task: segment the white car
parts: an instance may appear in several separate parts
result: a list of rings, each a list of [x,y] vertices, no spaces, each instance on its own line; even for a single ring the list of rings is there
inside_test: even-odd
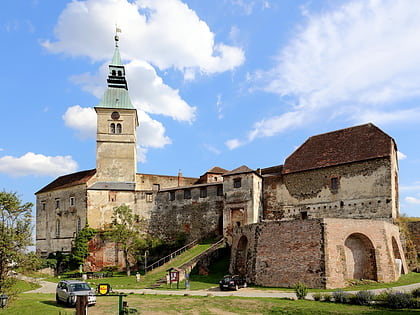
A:
[[[96,296],[94,291],[86,282],[77,280],[63,280],[58,283],[56,290],[56,299],[57,303],[67,303],[68,305],[75,306],[77,298],[77,296],[88,296],[88,305],[96,305]]]

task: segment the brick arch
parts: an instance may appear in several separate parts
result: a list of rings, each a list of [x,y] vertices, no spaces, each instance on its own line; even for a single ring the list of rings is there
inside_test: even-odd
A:
[[[235,267],[234,272],[237,274],[242,275],[246,275],[247,270],[246,265],[247,259],[248,241],[247,237],[243,235],[243,236],[239,239],[236,251],[235,260]]]
[[[347,237],[344,243],[345,247],[346,264],[346,268],[347,272],[346,279],[364,279],[377,280],[377,266],[376,262],[375,249],[373,244],[371,240],[365,235],[361,233],[353,233]]]

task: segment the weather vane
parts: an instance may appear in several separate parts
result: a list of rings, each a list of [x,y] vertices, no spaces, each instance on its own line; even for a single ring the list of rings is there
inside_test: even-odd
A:
[[[121,33],[122,31],[121,29],[116,26],[115,33],[115,38],[114,36],[115,42],[115,46],[118,47],[118,43],[119,39],[118,33]]]

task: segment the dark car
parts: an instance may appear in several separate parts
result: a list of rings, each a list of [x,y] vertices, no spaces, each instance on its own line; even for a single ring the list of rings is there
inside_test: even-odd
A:
[[[88,305],[95,305],[96,299],[95,293],[87,283],[83,281],[73,280],[63,280],[58,283],[56,291],[56,299],[57,303],[62,303],[60,302],[66,303],[69,305],[74,306],[76,303],[77,296],[84,296],[84,295],[88,296]]]
[[[240,288],[245,288],[247,285],[245,278],[241,276],[237,275],[225,275],[219,282],[219,286],[221,291],[228,290],[237,290]]]

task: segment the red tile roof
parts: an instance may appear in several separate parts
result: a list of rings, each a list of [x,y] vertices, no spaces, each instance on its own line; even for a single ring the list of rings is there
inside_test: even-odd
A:
[[[396,146],[393,139],[373,124],[369,123],[364,125],[357,126],[314,136],[311,137],[286,159],[284,166],[283,173],[290,173],[348,163],[390,156],[394,147],[396,151]]]
[[[74,186],[81,184],[85,184],[96,172],[96,168],[91,170],[81,171],[79,172],[66,175],[62,176],[59,177],[49,184],[34,194],[44,193],[45,192],[63,188]]]

